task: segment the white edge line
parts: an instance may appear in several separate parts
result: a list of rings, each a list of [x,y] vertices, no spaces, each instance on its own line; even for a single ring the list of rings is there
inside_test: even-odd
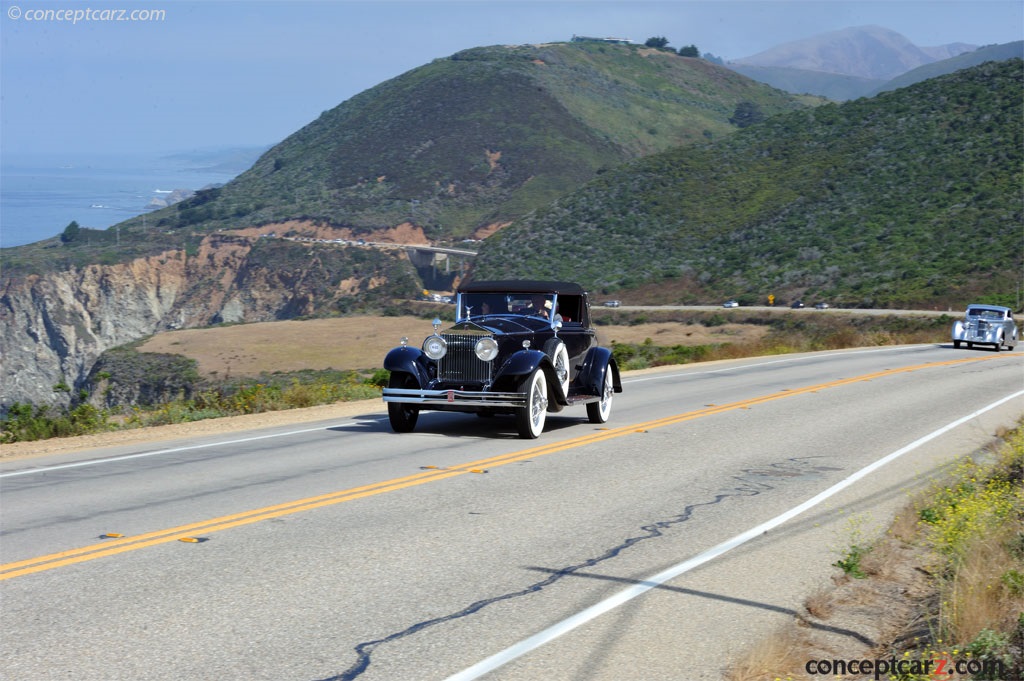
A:
[[[1022,390],[1001,399],[930,433],[870,464],[797,506],[767,521],[616,594],[455,674],[444,681],[472,681],[539,647],[660,585],[734,549],[812,508],[873,472],[909,452],[982,414],[1024,394]]]
[[[60,470],[128,460],[166,454],[233,444],[237,444],[306,433],[354,425],[356,422],[347,422],[326,426],[297,430],[232,440],[220,440],[215,442],[164,449],[135,454],[90,460],[51,466],[34,468],[4,473],[0,473],[0,479],[5,478]]]

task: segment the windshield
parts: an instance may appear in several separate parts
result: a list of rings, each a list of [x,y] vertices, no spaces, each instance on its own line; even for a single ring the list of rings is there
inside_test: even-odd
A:
[[[990,319],[1003,319],[1003,312],[999,310],[980,308],[971,308],[967,310],[967,316],[975,316]]]
[[[460,320],[476,318],[493,315],[522,315],[529,316],[533,315],[550,318],[550,311],[556,309],[556,296],[552,294],[542,294],[520,293],[513,294],[493,293],[462,293],[459,297],[458,316]]]

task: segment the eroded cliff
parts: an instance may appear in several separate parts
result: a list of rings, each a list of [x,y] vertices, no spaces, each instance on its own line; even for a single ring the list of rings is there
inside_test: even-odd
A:
[[[266,321],[327,313],[345,309],[355,297],[405,295],[418,289],[415,273],[402,252],[224,233],[207,236],[195,251],[174,250],[120,264],[90,266],[38,275],[4,279],[0,304],[0,406],[4,411],[15,402],[66,407],[84,384],[92,366],[104,351],[165,330],[203,326],[217,323]]]

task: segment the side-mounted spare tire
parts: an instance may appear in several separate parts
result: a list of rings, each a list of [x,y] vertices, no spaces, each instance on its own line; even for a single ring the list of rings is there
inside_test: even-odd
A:
[[[548,356],[552,363],[558,383],[561,387],[563,395],[568,396],[568,391],[570,380],[570,370],[568,353],[565,344],[560,339],[554,338],[546,341],[543,351]]]

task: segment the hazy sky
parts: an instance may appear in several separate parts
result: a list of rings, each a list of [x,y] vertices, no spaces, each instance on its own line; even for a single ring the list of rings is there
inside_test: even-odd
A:
[[[0,149],[4,152],[159,151],[275,143],[355,94],[427,62],[473,46],[566,41],[574,34],[625,37],[641,43],[651,36],[665,36],[673,47],[695,44],[700,51],[733,60],[779,44],[853,26],[878,25],[899,32],[920,47],[957,42],[984,45],[1024,39],[1024,0],[859,0],[752,1],[534,0],[389,1],[165,0],[74,1],[0,0]]]

